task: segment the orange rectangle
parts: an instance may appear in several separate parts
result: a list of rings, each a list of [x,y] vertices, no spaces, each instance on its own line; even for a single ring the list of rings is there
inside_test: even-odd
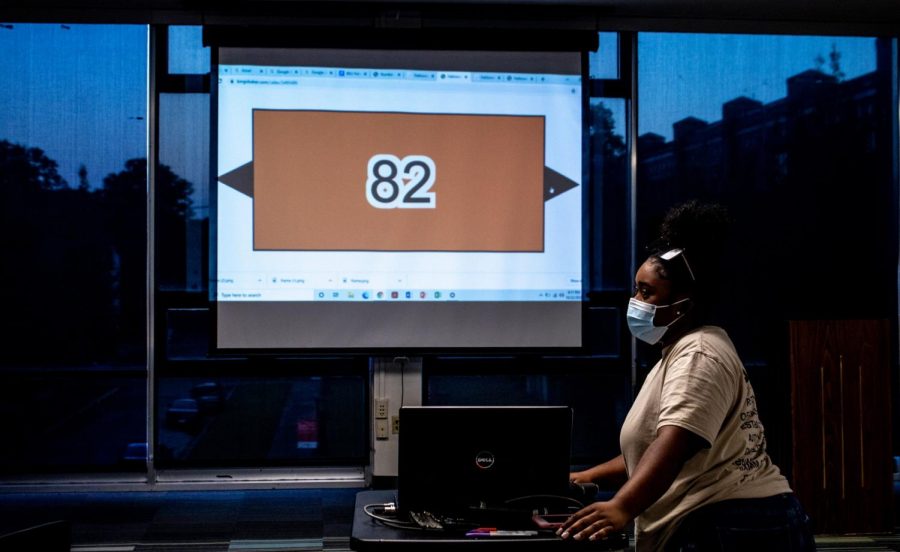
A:
[[[254,248],[258,250],[333,251],[468,251],[535,252],[544,251],[544,118],[540,116],[516,116],[274,110],[253,111],[253,148]]]

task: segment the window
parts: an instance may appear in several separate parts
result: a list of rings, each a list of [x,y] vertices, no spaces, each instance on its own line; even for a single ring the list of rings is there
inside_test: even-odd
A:
[[[202,28],[198,26],[169,26],[168,31],[168,72],[172,74],[205,74],[210,72],[210,48],[202,46]]]
[[[0,71],[12,77],[0,80],[0,228],[4,256],[0,285],[7,293],[7,329],[0,338],[0,473],[144,470],[149,439],[160,467],[358,465],[368,462],[368,358],[208,359],[210,51],[202,45],[200,26],[156,26],[149,29],[161,56],[154,68],[159,142],[154,219],[147,221],[148,27],[135,25],[17,24],[0,25]],[[425,404],[572,404],[575,408],[575,461],[589,463],[611,456],[635,385],[657,358],[652,350],[639,346],[637,382],[630,376],[630,339],[622,316],[631,285],[632,251],[642,254],[668,207],[688,199],[715,200],[729,207],[736,222],[724,263],[734,268],[723,283],[715,319],[730,332],[755,384],[761,411],[771,421],[787,415],[788,361],[784,353],[786,320],[805,318],[896,318],[896,56],[893,38],[640,33],[603,33],[589,60],[588,149],[590,156],[590,297],[587,319],[592,350],[581,358],[425,358]],[[767,440],[776,463],[787,469],[787,429],[770,423]],[[154,229],[153,312],[147,312],[147,224]],[[147,386],[148,320],[154,322],[154,380]],[[631,87],[634,56],[639,57],[637,120]],[[147,437],[148,411],[154,413],[155,436]],[[637,166],[631,169],[631,147],[637,151]]]
[[[0,338],[0,438],[4,443],[0,457],[1,472],[95,470],[120,469],[131,442],[140,450],[146,440],[146,224],[146,150],[147,30],[146,26],[11,24],[0,27],[0,71],[15,78],[0,79],[0,220],[4,261],[0,270],[0,287],[7,291],[5,330]]]
[[[615,79],[620,78],[621,74],[619,48],[620,33],[610,32],[600,32],[598,35],[598,48],[596,52],[592,52],[589,59],[589,75],[591,79]]]
[[[776,420],[786,416],[789,364],[784,352],[786,320],[809,318],[892,318],[896,304],[896,240],[879,238],[897,234],[892,212],[895,153],[891,148],[893,125],[892,119],[891,40],[870,38],[662,34],[639,34],[639,112],[637,216],[638,248],[648,244],[667,208],[686,199],[714,200],[728,207],[735,222],[724,266],[735,267],[723,276],[716,320],[728,330],[753,380],[765,419]],[[784,428],[770,423],[767,433],[776,463],[787,465]],[[642,349],[641,361],[645,371],[655,359]],[[859,110],[860,105],[873,105],[872,111]]]
[[[628,238],[629,217],[627,208],[629,200],[630,190],[627,166],[628,160],[626,136],[626,100],[619,98],[590,98],[589,136],[591,156],[590,167],[594,197],[591,205],[592,215],[592,235],[591,290],[630,290]]]
[[[165,245],[157,258],[157,279],[160,290],[204,295],[208,280],[208,264],[207,260],[209,207],[208,193],[209,187],[209,95],[198,93],[162,93],[159,98],[160,128],[160,166],[157,173],[158,208],[157,215],[158,242]]]
[[[340,464],[363,465],[368,451],[366,424],[367,415],[364,371],[352,361],[340,362],[332,360],[315,365],[315,361],[278,363],[284,372],[328,373],[328,375],[246,375],[271,373],[271,369],[249,362],[243,364],[240,376],[209,374],[203,376],[163,377],[157,388],[157,463],[158,467],[291,466]],[[234,373],[233,368],[219,367],[221,371]]]
[[[171,26],[158,36],[167,52],[168,72],[159,77],[159,119],[160,149],[156,180],[156,320],[163,331],[157,333],[154,407],[156,434],[156,466],[162,469],[177,467],[237,467],[331,465],[362,465],[368,461],[366,384],[368,371],[367,359],[330,358],[281,361],[250,359],[212,359],[207,356],[211,325],[208,308],[210,111],[209,92],[210,49],[201,45],[201,27]]]

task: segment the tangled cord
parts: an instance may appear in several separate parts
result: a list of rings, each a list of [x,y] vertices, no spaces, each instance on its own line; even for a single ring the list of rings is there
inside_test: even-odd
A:
[[[439,524],[435,527],[424,526],[418,523],[406,522],[396,518],[383,515],[388,512],[396,512],[396,506],[392,503],[379,503],[377,504],[368,504],[363,507],[363,511],[370,517],[390,527],[401,529],[426,530],[439,529],[443,529]],[[381,514],[375,512],[378,507],[382,509]]]

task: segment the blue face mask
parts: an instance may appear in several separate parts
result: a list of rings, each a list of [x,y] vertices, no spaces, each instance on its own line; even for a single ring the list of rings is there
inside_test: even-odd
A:
[[[672,304],[660,307],[644,302],[632,297],[629,301],[626,317],[629,328],[634,337],[652,345],[657,343],[663,337],[670,326],[680,319],[683,315],[680,316],[667,325],[663,326],[655,326],[653,322],[658,308],[666,308],[671,307],[689,300],[690,299],[683,299]]]

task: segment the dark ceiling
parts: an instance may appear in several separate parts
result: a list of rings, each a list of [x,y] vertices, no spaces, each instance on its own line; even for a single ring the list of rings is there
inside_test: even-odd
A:
[[[0,8],[0,20],[11,21],[133,22],[148,23],[269,25],[273,24],[418,28],[463,27],[582,28],[586,29],[813,34],[839,34],[900,35],[900,0],[492,0],[416,1],[348,0],[138,0],[128,2],[104,0],[5,0]]]

